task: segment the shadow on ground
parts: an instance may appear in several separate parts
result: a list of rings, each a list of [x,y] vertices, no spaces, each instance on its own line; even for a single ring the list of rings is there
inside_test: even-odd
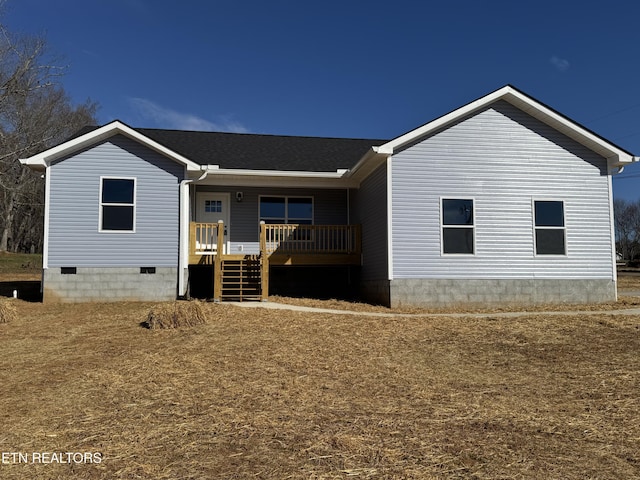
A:
[[[41,282],[39,281],[5,281],[0,283],[0,296],[12,297],[14,290],[17,292],[17,297],[22,300],[32,302],[38,302],[42,301],[42,295],[40,286]]]

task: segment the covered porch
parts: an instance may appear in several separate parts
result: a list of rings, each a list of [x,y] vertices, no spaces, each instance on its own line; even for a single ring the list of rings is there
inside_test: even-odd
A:
[[[225,299],[234,300],[266,300],[269,295],[269,274],[270,266],[300,266],[361,265],[361,225],[351,225],[270,224],[263,221],[259,222],[259,252],[241,253],[232,251],[225,235],[226,230],[224,220],[215,223],[201,222],[190,222],[189,235],[189,265],[209,265],[213,267],[213,299],[217,301]]]

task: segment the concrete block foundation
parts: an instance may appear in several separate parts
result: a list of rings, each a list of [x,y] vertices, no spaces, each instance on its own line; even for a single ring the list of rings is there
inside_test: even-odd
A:
[[[82,302],[97,301],[101,302],[118,301],[162,301],[175,300],[177,296],[178,269],[171,267],[155,267],[155,273],[141,273],[140,267],[76,267],[76,273],[62,273],[61,268],[48,268],[43,270],[43,302]]]
[[[390,282],[390,307],[412,306],[427,307],[477,306],[556,304],[580,304],[613,302],[617,298],[615,281],[607,279],[575,279],[569,280],[561,279],[475,279],[471,280],[459,279],[395,279]]]

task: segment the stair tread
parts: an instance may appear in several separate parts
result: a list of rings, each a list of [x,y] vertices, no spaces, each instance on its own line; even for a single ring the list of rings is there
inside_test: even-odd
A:
[[[237,294],[226,294],[221,296],[221,298],[236,298],[242,300],[242,299],[255,298],[261,298],[263,297],[259,294],[241,294],[243,295]]]
[[[241,301],[246,300],[262,300],[262,260],[260,255],[235,255],[222,256],[221,261],[221,298],[237,300]]]

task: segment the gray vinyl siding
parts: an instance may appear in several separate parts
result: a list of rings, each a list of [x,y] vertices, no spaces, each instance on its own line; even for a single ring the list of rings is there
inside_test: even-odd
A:
[[[242,246],[242,253],[259,254],[259,196],[296,196],[313,197],[313,217],[314,224],[323,225],[343,225],[348,223],[347,202],[347,189],[305,189],[261,187],[228,187],[208,185],[196,185],[196,192],[230,192],[230,224],[229,231],[230,253],[240,253],[239,247]],[[237,202],[235,194],[239,191],[243,192],[243,202]]]
[[[393,156],[392,166],[393,222],[393,278],[538,278],[561,279],[584,278],[613,278],[614,264],[611,241],[610,194],[606,160],[504,101],[500,101],[490,107],[420,141]],[[475,213],[475,255],[442,256],[440,237],[440,197],[473,198]],[[533,199],[564,200],[567,256],[534,256]]]
[[[126,137],[118,135],[102,143],[57,162],[48,169],[47,173],[50,177],[48,259],[48,267],[74,266],[81,267],[130,267],[141,266],[176,267],[178,260],[179,223],[179,183],[184,177],[184,167]],[[100,186],[100,176],[123,177],[132,177],[136,179],[136,204],[135,233],[99,232]]]
[[[356,213],[357,222],[362,225],[362,245],[363,261],[361,277],[363,281],[388,280],[388,253],[387,206],[387,166],[385,162],[368,176],[361,184],[359,189],[354,192],[354,209]]]

